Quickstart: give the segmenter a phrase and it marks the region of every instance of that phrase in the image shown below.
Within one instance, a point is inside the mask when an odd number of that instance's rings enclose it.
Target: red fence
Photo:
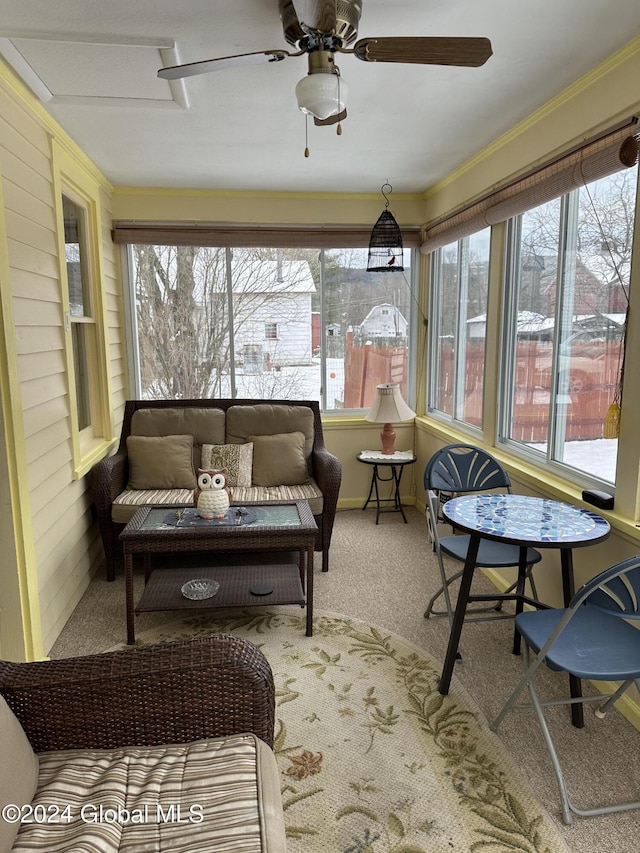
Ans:
[[[373,403],[376,393],[376,385],[396,381],[400,386],[401,395],[406,399],[407,369],[407,346],[380,346],[369,343],[359,347],[353,345],[353,335],[349,332],[347,336],[345,362],[344,408],[369,408]]]
[[[559,378],[559,390],[566,389],[567,393],[558,395],[557,405],[566,407],[566,440],[595,439],[603,437],[603,423],[609,407],[613,400],[620,369],[621,341],[593,341],[576,343],[572,346],[566,375]],[[524,341],[517,344],[514,404],[510,438],[527,442],[546,441],[548,437],[550,394],[552,379],[552,342]],[[485,349],[483,343],[468,343],[466,349],[464,387],[464,420],[472,424],[481,425]],[[440,349],[438,408],[452,415],[454,350],[451,344],[443,343]]]
[[[558,394],[556,405],[566,407],[565,439],[569,441],[602,438],[604,421],[609,407],[613,400],[621,366],[621,341],[593,341],[574,343],[567,361],[567,374],[559,379],[558,388],[568,393]],[[523,341],[518,343],[515,362],[515,385],[510,438],[525,442],[542,442],[548,440],[549,414],[552,378],[552,342]],[[402,395],[406,400],[407,384],[407,347],[373,345],[355,346],[349,332],[346,340],[344,408],[368,408],[372,405],[378,384],[398,381]],[[481,426],[485,362],[485,342],[466,344],[463,419],[470,424]],[[438,409],[453,415],[454,346],[444,341],[440,347]]]

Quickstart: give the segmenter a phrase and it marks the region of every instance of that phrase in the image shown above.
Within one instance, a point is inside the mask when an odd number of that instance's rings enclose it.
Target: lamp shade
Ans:
[[[386,455],[393,455],[396,435],[392,423],[409,420],[415,417],[415,413],[406,403],[402,397],[398,383],[386,383],[377,385],[377,394],[373,404],[365,416],[366,421],[385,424],[380,434],[382,445],[382,453]]]
[[[377,385],[377,394],[373,404],[364,419],[375,423],[400,422],[413,419],[417,415],[406,403],[402,397],[398,383],[386,383]]]
[[[303,112],[322,120],[326,119],[345,110],[348,91],[347,86],[343,78],[332,72],[314,72],[301,79],[296,86],[295,92],[299,109]]]

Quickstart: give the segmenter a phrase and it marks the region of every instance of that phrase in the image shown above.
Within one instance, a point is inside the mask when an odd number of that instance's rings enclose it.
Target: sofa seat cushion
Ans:
[[[126,489],[115,498],[112,505],[112,521],[126,524],[133,516],[139,507],[145,505],[194,505],[194,489],[170,489],[140,490]]]
[[[313,480],[303,485],[265,487],[261,486],[241,487],[233,487],[232,492],[233,503],[237,505],[278,501],[308,500],[313,516],[321,516],[323,509],[323,494]],[[127,524],[141,505],[194,505],[193,490],[173,490],[126,490],[121,492],[112,504],[112,521],[116,523]]]
[[[247,488],[233,488],[233,504],[239,504],[257,502],[261,503],[279,501],[307,500],[314,516],[321,515],[323,508],[323,494],[314,482],[301,485],[283,486],[254,486]]]
[[[57,853],[73,850],[99,850],[103,853],[150,853],[165,850],[174,853],[193,850],[247,853],[280,853],[285,847],[279,776],[274,756],[270,748],[251,733],[183,744],[124,748],[110,750],[70,750],[41,754],[38,787],[32,803],[51,815],[51,807],[69,807],[56,822],[22,824],[13,847],[14,851],[38,850]]]

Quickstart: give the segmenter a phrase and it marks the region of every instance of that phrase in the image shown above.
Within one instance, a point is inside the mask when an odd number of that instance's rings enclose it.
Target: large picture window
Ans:
[[[318,400],[324,410],[359,409],[371,406],[377,383],[398,381],[404,397],[411,396],[408,387],[412,292],[410,249],[405,251],[404,274],[367,272],[367,249],[233,247],[131,244],[129,248],[131,287],[139,370],[136,382],[142,399],[220,397]]]
[[[607,419],[619,399],[629,287],[637,176],[637,168],[616,172],[526,212],[509,222],[507,278],[505,283],[506,309],[502,438],[551,463],[573,469],[573,476],[614,484],[616,476],[617,437],[606,433]]]

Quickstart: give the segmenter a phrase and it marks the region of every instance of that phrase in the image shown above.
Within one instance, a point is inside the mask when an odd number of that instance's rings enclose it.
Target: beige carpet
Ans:
[[[434,557],[427,546],[424,518],[415,510],[407,510],[409,524],[405,525],[398,514],[383,515],[378,526],[373,511],[338,512],[331,551],[330,571],[324,574],[317,568],[315,575],[315,608],[349,616],[404,637],[439,661],[443,660],[447,639],[447,623],[443,618],[423,619],[424,605],[439,583]],[[551,715],[552,729],[571,788],[586,806],[599,791],[610,791],[613,798],[627,798],[640,791],[640,734],[615,711],[599,722],[587,708],[585,729],[575,730],[569,723],[566,708]],[[543,808],[547,809],[570,850],[588,853],[636,853],[640,848],[640,812],[577,820],[570,829],[560,823],[557,792],[548,757],[534,717],[528,712],[516,712],[506,717],[498,736],[516,765],[521,768]],[[488,721],[495,717],[521,672],[521,660],[510,653],[511,620],[465,626],[462,637],[463,660],[456,665],[456,677]],[[121,574],[113,584],[98,578],[94,580],[50,653],[54,658],[106,650],[125,641],[124,582]],[[137,620],[137,633],[175,620],[176,614],[142,614]],[[564,692],[565,678],[544,671],[544,687],[550,693]],[[477,586],[489,589],[488,582],[478,575]],[[142,578],[136,577],[137,590],[141,589]],[[282,608],[288,614],[300,608]]]
[[[567,850],[561,835],[500,743],[479,716],[472,700],[458,682],[446,698],[438,693],[439,664],[418,647],[393,634],[357,620],[323,612],[314,616],[314,636],[305,637],[305,616],[300,609],[272,607],[202,613],[150,629],[138,635],[138,644],[162,642],[219,631],[246,637],[262,649],[272,668],[276,689],[276,735],[274,748],[281,776],[288,853],[422,853],[433,851],[479,851],[543,853]]]

